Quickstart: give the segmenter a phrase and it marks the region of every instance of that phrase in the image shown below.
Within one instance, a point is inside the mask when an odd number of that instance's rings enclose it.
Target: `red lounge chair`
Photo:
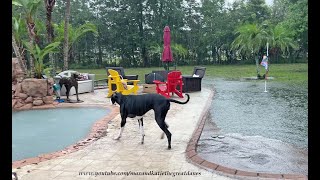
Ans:
[[[175,94],[179,96],[181,98],[183,98],[182,88],[183,86],[182,75],[180,71],[172,71],[168,73],[167,80],[166,82],[158,81],[160,80],[156,80],[152,81],[156,84],[156,89],[157,93],[162,95],[168,98],[170,98],[170,92],[173,96]],[[179,89],[176,88],[179,87]]]

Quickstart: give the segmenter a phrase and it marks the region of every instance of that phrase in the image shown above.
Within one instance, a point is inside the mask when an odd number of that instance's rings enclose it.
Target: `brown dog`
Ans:
[[[77,99],[77,101],[81,101],[80,100],[78,97],[78,83],[77,78],[78,80],[79,74],[77,73],[73,73],[72,72],[71,77],[62,77],[59,82],[60,87],[62,88],[63,84],[65,86],[66,90],[67,101],[70,101],[69,96],[70,90],[72,87],[76,87],[75,88]]]

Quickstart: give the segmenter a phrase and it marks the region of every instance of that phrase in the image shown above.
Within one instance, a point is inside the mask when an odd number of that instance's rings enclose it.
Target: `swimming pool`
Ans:
[[[38,110],[20,111],[12,113],[12,161],[15,161],[28,158],[35,157],[41,154],[49,153],[61,150],[81,140],[87,136],[91,129],[93,124],[98,120],[109,114],[111,110],[107,108],[95,107],[78,107],[76,108],[61,108]]]

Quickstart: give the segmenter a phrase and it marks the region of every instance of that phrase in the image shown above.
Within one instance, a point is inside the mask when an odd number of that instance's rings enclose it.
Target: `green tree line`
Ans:
[[[308,0],[274,0],[272,5],[268,6],[264,0],[238,0],[228,5],[224,0],[116,0],[74,0],[58,1],[54,3],[49,0],[18,0],[28,2],[31,6],[13,6],[13,17],[15,24],[13,36],[20,49],[27,48],[22,41],[26,41],[43,48],[53,42],[61,41],[58,47],[59,51],[50,52],[43,60],[46,67],[71,68],[98,68],[108,66],[139,67],[162,66],[160,59],[163,46],[163,29],[167,25],[171,28],[171,46],[175,65],[255,63],[255,58],[261,58],[262,54],[266,53],[266,45],[269,44],[268,50],[270,63],[279,63],[307,62],[308,52]],[[65,22],[66,18],[66,8],[70,1],[70,12],[68,29],[69,43],[67,54],[63,52]],[[32,69],[33,58],[25,51],[21,51],[26,65]],[[40,3],[36,8],[32,7],[36,2]],[[77,30],[78,35],[74,35]]]

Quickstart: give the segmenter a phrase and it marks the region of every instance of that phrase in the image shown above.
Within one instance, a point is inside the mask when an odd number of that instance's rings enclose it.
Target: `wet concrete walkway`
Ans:
[[[308,175],[308,94],[307,87],[303,86],[285,84],[274,81],[268,81],[268,91],[264,93],[264,81],[250,80],[232,80],[216,78],[202,82],[206,84],[214,84],[214,99],[210,108],[210,116],[207,120],[198,143],[197,150],[199,156],[207,160],[227,167],[245,171],[262,173],[293,174]]]
[[[183,105],[172,103],[166,119],[172,134],[172,149],[167,151],[167,138],[160,139],[161,131],[154,119],[154,115],[153,111],[149,111],[144,118],[145,136],[144,145],[140,144],[140,135],[137,121],[132,119],[128,119],[121,139],[117,141],[113,139],[118,133],[120,125],[120,116],[118,115],[109,122],[106,136],[103,137],[84,148],[77,151],[60,157],[35,164],[27,165],[17,169],[13,169],[13,172],[17,172],[19,180],[51,180],[94,179],[173,179],[212,179],[232,179],[229,177],[223,176],[213,171],[208,171],[192,164],[187,156],[187,146],[197,127],[200,120],[207,110],[206,106],[211,103],[213,91],[203,88],[201,92],[190,93],[191,98],[188,104]],[[105,88],[92,93],[80,94],[80,99],[84,101],[81,106],[88,104],[103,105],[110,104],[110,100],[106,98],[107,92]],[[131,175],[138,172],[143,173],[151,173],[154,175]],[[110,173],[132,173],[129,175],[110,175]],[[198,174],[196,175],[173,175],[173,173]],[[76,98],[71,95],[71,99]]]

